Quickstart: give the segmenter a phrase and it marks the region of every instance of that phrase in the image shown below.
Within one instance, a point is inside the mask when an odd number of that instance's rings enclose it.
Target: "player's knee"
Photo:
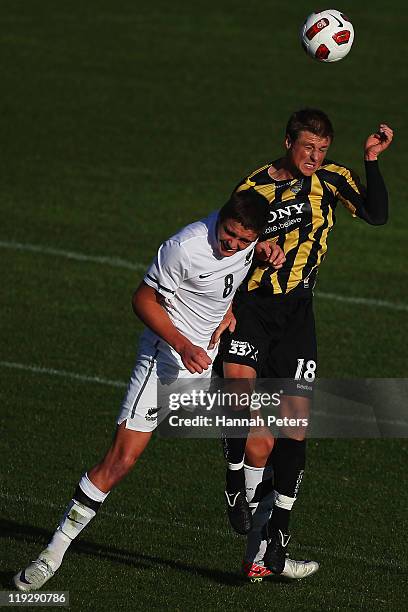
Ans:
[[[103,467],[107,478],[114,483],[116,483],[129,473],[135,464],[138,458],[137,454],[127,451],[121,451],[120,453],[116,453],[110,456]]]
[[[126,451],[128,452],[122,452],[116,460],[115,465],[117,470],[122,472],[125,474],[129,472],[133,467],[138,459],[139,455],[133,452]]]
[[[308,429],[310,414],[310,399],[306,397],[283,397],[281,403],[281,416],[285,422],[281,429],[282,432],[285,437],[298,441],[303,441],[306,437]]]
[[[250,436],[247,443],[245,452],[246,456],[246,462],[253,467],[264,467],[266,464],[274,445],[274,439],[272,436],[258,437],[252,437]]]
[[[307,429],[305,428],[296,428],[292,427],[292,428],[285,429],[287,428],[282,428],[282,432],[284,433],[287,438],[297,441],[302,441],[306,439]]]

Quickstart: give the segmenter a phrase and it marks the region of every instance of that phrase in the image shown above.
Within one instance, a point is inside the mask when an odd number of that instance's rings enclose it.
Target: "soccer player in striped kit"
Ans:
[[[326,157],[334,135],[332,123],[322,110],[306,108],[294,113],[289,119],[286,129],[284,156],[254,171],[238,184],[236,192],[254,189],[265,196],[271,205],[268,225],[261,238],[272,248],[277,243],[283,250],[287,259],[277,271],[267,263],[254,262],[242,289],[234,298],[233,311],[236,319],[234,333],[224,333],[217,360],[223,361],[223,375],[229,379],[251,380],[257,377],[285,380],[281,401],[281,415],[299,420],[308,419],[317,363],[317,350],[313,306],[313,291],[319,266],[326,255],[328,236],[334,225],[336,205],[339,201],[350,213],[372,225],[386,224],[388,213],[388,194],[376,159],[392,143],[393,131],[386,123],[379,124],[378,131],[368,137],[364,145],[366,188],[352,170]],[[289,518],[304,474],[306,446],[306,427],[283,427],[277,440],[270,435],[225,439],[225,454],[228,465],[226,483],[227,512],[233,527],[238,533],[249,533],[243,567],[246,577],[255,578],[284,572],[289,538]],[[258,247],[267,260],[268,248],[263,241]]]

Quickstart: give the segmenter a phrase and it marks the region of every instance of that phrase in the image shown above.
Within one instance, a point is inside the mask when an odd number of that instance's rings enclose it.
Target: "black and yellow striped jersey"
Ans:
[[[289,180],[275,181],[268,173],[270,166],[278,167],[280,159],[256,170],[238,184],[236,190],[240,191],[252,187],[266,197],[270,203],[271,209],[268,225],[260,240],[270,240],[278,243],[285,253],[286,261],[281,269],[276,271],[271,266],[254,263],[245,283],[248,291],[262,288],[274,294],[286,294],[298,287],[308,290],[313,287],[318,267],[326,255],[328,235],[335,223],[335,211],[338,200],[355,216],[366,218],[364,205],[366,200],[366,189],[354,172],[344,166],[332,161],[324,160],[323,164],[312,176]]]

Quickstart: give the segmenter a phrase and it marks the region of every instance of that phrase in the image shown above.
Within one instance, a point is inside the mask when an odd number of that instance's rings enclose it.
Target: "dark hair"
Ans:
[[[330,138],[332,142],[334,135],[333,125],[327,115],[321,110],[310,108],[305,108],[293,113],[289,119],[286,129],[286,134],[291,140],[293,142],[297,139],[301,131],[308,131],[322,138]]]
[[[239,222],[245,229],[254,230],[257,234],[261,234],[267,225],[270,212],[270,206],[268,200],[261,194],[252,187],[239,191],[233,192],[230,198],[227,202],[221,209],[219,213],[219,221],[223,222],[228,219],[232,219]]]

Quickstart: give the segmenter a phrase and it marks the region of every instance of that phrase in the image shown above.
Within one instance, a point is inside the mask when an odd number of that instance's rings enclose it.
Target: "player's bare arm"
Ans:
[[[212,350],[216,346],[223,332],[227,329],[232,333],[235,329],[236,324],[236,320],[232,310],[232,304],[231,304],[224,317],[222,321],[216,329],[212,335],[209,344],[207,348]]]
[[[132,304],[134,312],[142,321],[147,326],[155,333],[176,350],[180,356],[184,365],[190,373],[201,373],[208,368],[212,362],[210,358],[202,348],[195,345],[176,329],[162,305],[164,298],[153,288],[142,282],[134,293],[132,300]]]

